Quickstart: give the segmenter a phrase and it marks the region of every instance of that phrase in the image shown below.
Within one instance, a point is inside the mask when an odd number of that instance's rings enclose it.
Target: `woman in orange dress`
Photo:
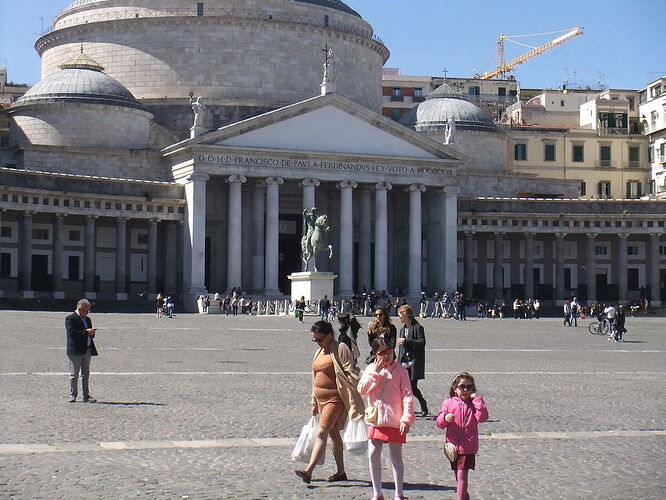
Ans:
[[[308,466],[304,469],[294,471],[305,483],[310,483],[313,471],[325,452],[327,438],[330,437],[333,444],[333,454],[337,469],[336,473],[326,479],[330,482],[346,481],[347,477],[344,466],[344,445],[340,432],[344,427],[348,417],[355,419],[361,418],[364,411],[364,403],[356,388],[358,381],[358,370],[353,369],[351,352],[346,345],[335,340],[333,326],[325,321],[316,321],[311,330],[312,339],[319,347],[312,364],[313,376],[312,415],[320,415],[316,438]]]

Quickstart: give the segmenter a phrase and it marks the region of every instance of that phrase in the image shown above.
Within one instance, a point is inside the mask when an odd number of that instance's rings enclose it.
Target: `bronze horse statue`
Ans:
[[[333,248],[328,242],[330,228],[326,215],[321,215],[315,218],[314,223],[303,236],[301,242],[303,269],[304,272],[309,270],[311,262],[314,272],[318,272],[316,264],[316,255],[323,251],[327,251],[329,260],[331,260],[333,255]]]

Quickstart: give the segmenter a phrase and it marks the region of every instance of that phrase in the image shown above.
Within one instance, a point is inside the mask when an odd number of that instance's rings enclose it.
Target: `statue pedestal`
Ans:
[[[303,296],[306,301],[315,301],[323,299],[324,295],[327,295],[329,299],[333,299],[334,281],[337,277],[334,273],[324,272],[298,272],[287,276],[291,283],[291,301],[299,300]]]

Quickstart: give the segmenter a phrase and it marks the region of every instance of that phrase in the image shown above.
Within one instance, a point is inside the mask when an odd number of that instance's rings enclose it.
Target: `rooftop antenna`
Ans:
[[[34,17],[35,19],[39,19],[41,23],[41,28],[40,35],[44,33],[44,17]]]

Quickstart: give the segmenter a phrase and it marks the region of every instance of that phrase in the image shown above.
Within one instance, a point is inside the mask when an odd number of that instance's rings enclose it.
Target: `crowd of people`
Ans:
[[[325,451],[327,439],[331,440],[336,468],[336,472],[325,480],[331,482],[348,481],[344,463],[344,445],[341,433],[345,426],[360,423],[367,426],[367,447],[370,478],[373,490],[372,500],[384,500],[382,481],[382,452],[385,444],[388,448],[395,488],[394,499],[404,499],[404,464],[402,452],[408,434],[415,423],[414,398],[419,401],[422,416],[428,415],[428,405],[418,386],[418,381],[425,378],[425,330],[408,304],[398,307],[399,329],[392,323],[388,310],[378,306],[374,312],[374,318],[367,326],[367,337],[370,353],[364,360],[367,365],[362,374],[357,362],[362,359],[359,344],[359,333],[362,328],[356,317],[349,314],[338,315],[339,325],[337,339],[332,324],[320,319],[311,327],[311,340],[318,345],[312,364],[312,383],[311,414],[320,416],[307,466],[294,472],[307,484],[311,482],[314,469],[320,463]],[[478,450],[478,423],[488,420],[488,412],[483,398],[478,395],[473,376],[465,372],[456,374],[436,417],[436,426],[446,430],[445,452],[455,476],[457,487],[457,500],[468,499],[468,472],[475,468],[475,457]]]
[[[229,294],[225,294],[223,298],[219,292],[214,293],[213,302],[221,313],[229,316],[230,314],[234,316],[241,315],[248,315],[252,314],[253,301],[251,297],[245,295],[240,287],[234,287]],[[200,295],[197,300],[200,312],[204,314],[207,314],[211,305],[210,297],[207,295]]]

